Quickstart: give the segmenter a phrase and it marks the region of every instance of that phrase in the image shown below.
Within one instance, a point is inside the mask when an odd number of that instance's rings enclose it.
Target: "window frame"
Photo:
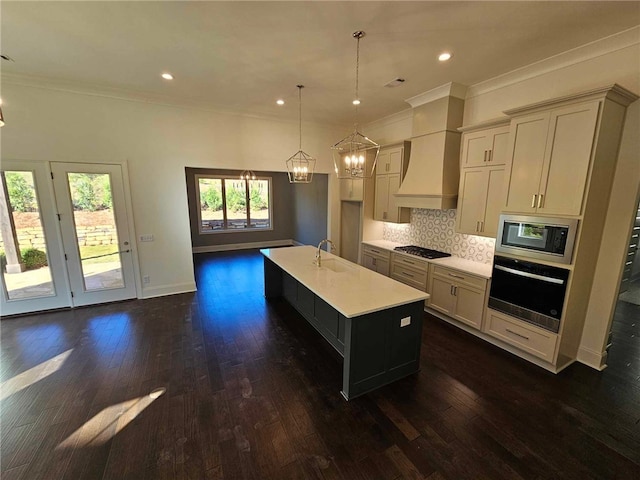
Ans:
[[[241,180],[239,176],[229,175],[203,174],[195,174],[195,186],[198,227],[199,234],[203,235],[225,233],[235,233],[256,232],[273,231],[273,222],[272,178],[273,177],[263,176],[256,176],[255,181],[266,181],[268,186],[268,203],[269,227],[257,227],[252,225],[251,218],[250,190],[249,185],[250,180]],[[202,209],[200,187],[200,179],[204,179],[221,180],[222,211],[223,215],[223,229],[203,230]],[[228,223],[226,192],[226,180],[237,182],[245,181],[245,198],[247,210],[245,228],[229,228]]]

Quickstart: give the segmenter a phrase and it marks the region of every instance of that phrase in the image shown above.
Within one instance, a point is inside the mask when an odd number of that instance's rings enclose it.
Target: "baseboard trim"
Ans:
[[[589,349],[590,348],[580,347],[578,351],[577,360],[581,363],[595,369],[600,371],[604,370],[607,366],[606,361],[607,356],[607,352],[600,352]]]
[[[205,246],[193,247],[192,250],[193,253],[206,253],[228,251],[235,250],[252,249],[285,246],[291,246],[296,243],[291,239],[284,239],[282,240],[278,240],[258,242],[253,242],[229,244]]]
[[[185,283],[173,284],[156,286],[148,287],[143,289],[142,296],[139,298],[146,299],[165,296],[183,293],[195,292],[197,290],[195,282],[187,282]]]

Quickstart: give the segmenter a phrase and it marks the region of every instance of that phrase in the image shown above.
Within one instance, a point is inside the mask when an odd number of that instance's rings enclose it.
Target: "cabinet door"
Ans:
[[[371,270],[376,271],[376,258],[372,256],[363,253],[362,258],[362,266]]]
[[[399,208],[396,203],[396,199],[394,195],[399,189],[401,183],[400,174],[390,174],[387,181],[388,195],[387,205],[388,211],[386,218],[387,221],[396,223],[400,220],[399,215]]]
[[[363,179],[340,179],[340,196],[341,200],[352,201],[362,201],[363,199],[364,188]]]
[[[506,165],[508,158],[508,150],[509,126],[500,127],[493,130],[491,151],[487,162],[491,165]]]
[[[460,183],[457,218],[457,233],[478,234],[480,229],[480,221],[484,219],[489,177],[489,171],[485,168],[464,168],[462,172]]]
[[[543,167],[540,191],[541,196],[538,206],[538,213],[561,215],[580,215],[590,163],[594,140],[594,135],[600,102],[594,101],[551,111],[550,132]]]
[[[390,264],[389,260],[384,260],[379,258],[375,260],[377,273],[379,273],[388,277],[390,273]]]
[[[492,168],[487,170],[487,186],[486,203],[484,215],[481,226],[481,235],[489,237],[496,238],[498,227],[500,214],[503,208],[504,194],[504,173],[505,171],[503,167]]]
[[[467,167],[482,166],[486,165],[488,155],[487,153],[491,146],[492,137],[491,130],[483,130],[481,131],[471,132],[463,134],[462,146],[461,165],[462,168]]]
[[[390,151],[383,149],[379,151],[376,167],[376,174],[384,174],[389,172],[390,166]]]
[[[540,181],[545,153],[546,140],[550,115],[550,111],[520,117],[512,121],[511,128],[512,141],[511,162],[507,176],[507,188],[505,204],[503,211],[523,213],[532,213],[536,211],[535,201],[539,192]]]
[[[394,174],[401,174],[402,164],[403,150],[402,146],[389,151],[389,168],[387,173]]]
[[[434,275],[432,278],[430,293],[429,306],[434,309],[446,314],[452,317],[453,302],[454,298],[452,294],[452,283]]]
[[[454,297],[455,301],[454,318],[464,323],[479,329],[481,328],[484,308],[484,304],[485,292],[469,288],[464,286],[456,285],[454,290],[455,294]]]
[[[374,219],[380,221],[387,221],[389,208],[388,204],[389,196],[389,190],[388,175],[376,175],[374,213]]]

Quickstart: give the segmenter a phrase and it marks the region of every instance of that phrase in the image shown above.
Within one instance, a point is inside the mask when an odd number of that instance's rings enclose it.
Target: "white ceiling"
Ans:
[[[506,2],[329,2],[317,1],[295,2],[17,2],[1,1],[1,51],[16,62],[1,61],[2,74],[35,76],[84,88],[109,90],[172,102],[194,104],[218,110],[297,119],[298,109],[296,84],[303,83],[303,120],[351,124],[354,118],[355,61],[356,43],[351,34],[358,29],[367,32],[360,44],[360,123],[364,123],[408,108],[403,100],[452,81],[469,86],[640,24],[640,1]],[[382,86],[398,76],[407,79],[401,87],[390,89]],[[455,55],[448,63],[437,62],[437,55],[447,49]],[[164,70],[173,73],[176,79],[169,83],[159,77]],[[283,96],[288,104],[277,108],[275,100]]]

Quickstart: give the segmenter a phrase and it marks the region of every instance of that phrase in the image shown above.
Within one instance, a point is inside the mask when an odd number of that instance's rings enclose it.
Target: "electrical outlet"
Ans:
[[[141,242],[153,242],[154,240],[154,235],[152,234],[144,234],[139,236],[139,238]]]
[[[143,284],[147,285],[150,284],[150,276],[148,275],[144,275],[142,279],[143,280]]]
[[[401,320],[400,326],[403,327],[410,325],[411,321],[411,316],[403,318]]]

